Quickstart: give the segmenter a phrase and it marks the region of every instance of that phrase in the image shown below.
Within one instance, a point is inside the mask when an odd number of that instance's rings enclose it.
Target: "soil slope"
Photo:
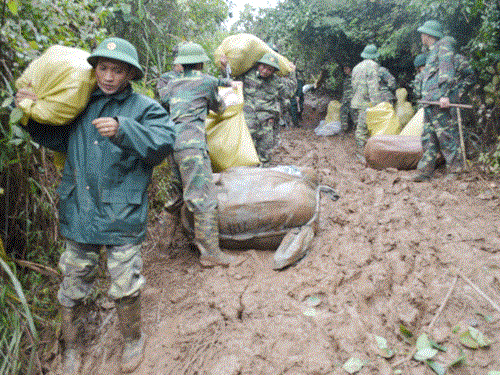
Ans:
[[[432,359],[443,367],[458,362],[447,370],[449,374],[487,374],[492,370],[500,371],[500,284],[499,189],[494,181],[486,181],[473,172],[457,181],[446,182],[439,171],[431,182],[415,183],[410,180],[414,171],[376,170],[366,167],[354,157],[354,140],[352,134],[318,138],[311,129],[286,129],[281,134],[281,141],[273,159],[275,164],[313,167],[319,172],[321,183],[333,187],[340,196],[337,202],[322,196],[319,228],[309,254],[297,264],[282,271],[272,271],[273,251],[234,251],[245,260],[235,267],[205,269],[199,266],[196,253],[179,230],[174,235],[175,246],[169,250],[171,220],[167,215],[153,219],[144,252],[144,272],[148,281],[143,300],[143,325],[148,336],[145,359],[135,374],[262,375],[294,375],[347,374],[343,364],[360,362],[358,374],[433,374],[427,363],[414,359],[415,339],[424,334],[443,347]],[[96,317],[99,327],[86,349],[83,374],[119,374],[117,365],[122,341],[117,329],[116,314],[112,303],[101,303]],[[485,335],[486,347],[475,349],[465,346],[460,339],[462,332],[478,332]],[[386,339],[388,351],[384,349],[381,338]]]

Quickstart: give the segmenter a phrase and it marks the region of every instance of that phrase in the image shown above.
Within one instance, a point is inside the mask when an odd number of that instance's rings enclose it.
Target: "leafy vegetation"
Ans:
[[[421,44],[416,29],[429,17],[441,20],[449,33],[456,39],[462,53],[469,57],[478,77],[477,85],[470,95],[477,111],[475,119],[482,132],[484,147],[494,144],[492,150],[485,149],[480,159],[489,173],[500,173],[500,146],[496,146],[500,124],[500,6],[498,1],[484,0],[437,1],[431,0],[281,0],[276,8],[256,9],[247,4],[237,23],[228,32],[222,24],[229,16],[232,2],[223,0],[54,0],[3,0],[0,9],[0,231],[5,250],[0,251],[2,287],[0,294],[0,308],[7,312],[0,321],[0,351],[4,360],[0,364],[0,373],[10,374],[35,372],[41,365],[37,334],[54,340],[52,322],[56,315],[55,294],[59,273],[49,267],[57,264],[61,246],[57,231],[57,197],[55,193],[59,175],[52,162],[55,155],[33,143],[18,122],[19,113],[13,110],[14,83],[30,61],[52,44],[61,44],[90,50],[107,35],[118,35],[130,40],[137,48],[146,73],[144,79],[133,88],[152,96],[158,77],[171,67],[175,47],[183,41],[192,40],[202,44],[210,54],[229,33],[246,32],[255,34],[295,62],[308,82],[322,74],[326,77],[324,91],[334,96],[339,95],[342,81],[342,65],[355,65],[363,48],[367,43],[376,43],[380,48],[383,63],[397,76],[399,86],[406,86],[413,77],[413,57],[420,52]],[[209,64],[208,71],[215,74],[215,67]],[[19,284],[25,296],[25,302],[20,296]]]

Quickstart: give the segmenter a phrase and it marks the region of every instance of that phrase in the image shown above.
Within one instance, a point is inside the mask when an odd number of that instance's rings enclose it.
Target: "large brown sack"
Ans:
[[[380,170],[388,168],[395,168],[399,170],[409,170],[416,169],[418,163],[422,156],[421,136],[393,135],[377,135],[369,138],[364,148],[366,162],[372,168]]]
[[[243,167],[233,168],[214,175],[218,199],[219,233],[220,247],[228,249],[238,249],[276,250],[274,269],[280,269],[303,257],[307,251],[315,233],[319,215],[319,190],[326,191],[327,187],[319,186],[316,174],[313,170],[289,166],[281,166],[272,168]],[[182,221],[184,229],[193,236],[193,220],[192,215],[184,204],[182,212]]]

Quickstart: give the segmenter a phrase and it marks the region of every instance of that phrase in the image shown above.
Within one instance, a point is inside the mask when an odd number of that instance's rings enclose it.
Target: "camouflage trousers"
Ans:
[[[177,202],[172,205],[178,208],[184,201],[189,210],[194,213],[199,212],[204,213],[212,211],[217,207],[217,197],[212,175],[212,168],[210,158],[206,150],[197,148],[187,148],[174,151],[173,155],[169,159],[172,170],[172,183],[182,188],[177,190],[182,192],[182,198],[178,197]]]
[[[369,137],[369,133],[366,121],[366,109],[369,107],[365,107],[360,109],[352,109],[353,113],[353,121],[356,127],[355,130],[355,137],[357,146],[362,149],[365,145]]]
[[[341,130],[345,133],[347,133],[351,131],[355,126],[355,120],[354,115],[355,109],[351,108],[349,102],[345,102],[341,104],[339,115],[340,113]]]
[[[61,305],[68,307],[73,307],[86,297],[90,296],[93,290],[93,284],[98,272],[101,245],[83,244],[68,240],[66,244],[65,252],[60,256],[59,267],[64,277],[58,292],[58,299]],[[141,245],[126,244],[118,246],[106,245],[107,255],[107,266],[111,281],[108,293],[111,298],[118,299],[128,296],[133,296],[138,294],[141,288],[145,283],[145,278],[141,275],[142,269]]]
[[[427,106],[424,110],[424,125],[421,140],[422,144],[423,154],[418,164],[417,169],[424,172],[431,173],[436,168],[436,164],[439,154],[442,154],[449,172],[456,172],[460,171],[463,165],[460,144],[458,125],[452,114],[450,109],[442,109],[438,106]]]
[[[268,165],[271,159],[270,156],[270,151],[276,144],[279,132],[279,127],[277,127],[278,123],[275,119],[270,119],[262,123],[262,124],[257,121],[251,122],[249,129],[251,135],[260,161],[264,165]]]

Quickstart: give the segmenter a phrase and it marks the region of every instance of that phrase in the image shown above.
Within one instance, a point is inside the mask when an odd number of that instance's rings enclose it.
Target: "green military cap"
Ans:
[[[95,68],[99,57],[107,58],[125,62],[135,68],[136,73],[134,79],[138,79],[142,78],[144,74],[138,60],[138,56],[136,48],[129,42],[121,38],[115,37],[104,39],[86,60]]]
[[[262,58],[257,62],[262,63],[268,65],[278,70],[280,69],[279,65],[279,61],[277,57],[273,54],[271,53],[267,53],[262,56]]]
[[[177,56],[174,60],[173,64],[182,64],[180,65],[192,64],[203,63],[210,60],[206,53],[201,45],[193,42],[189,42],[184,44],[179,47]]]
[[[380,55],[377,48],[374,44],[370,44],[365,47],[361,54],[361,57],[367,59],[375,59],[379,57]]]
[[[418,32],[427,34],[435,37],[440,39],[440,38],[444,37],[443,27],[442,26],[440,22],[434,20],[431,20],[427,21],[421,26],[417,29]]]
[[[427,54],[420,54],[416,56],[414,60],[414,67],[417,68],[424,66],[425,66],[427,57]]]

